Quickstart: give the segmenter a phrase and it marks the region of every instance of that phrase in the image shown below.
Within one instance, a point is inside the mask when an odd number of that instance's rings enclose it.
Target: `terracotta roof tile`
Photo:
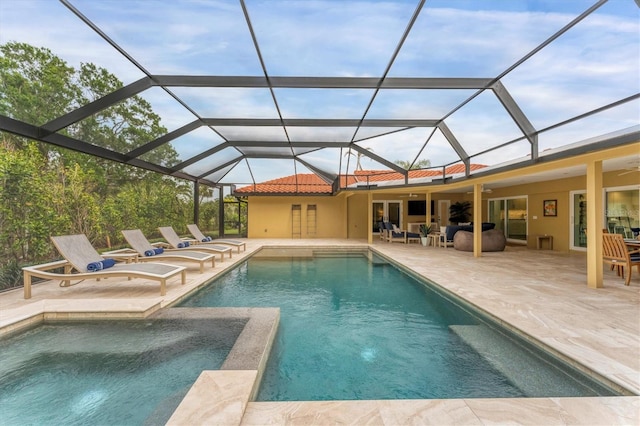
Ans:
[[[261,193],[268,194],[305,193],[328,194],[332,192],[331,186],[325,182],[315,174],[298,174],[296,180],[296,175],[293,175],[272,180],[236,189],[235,193]]]
[[[235,193],[244,194],[294,194],[298,193],[311,194],[332,194],[332,187],[316,175],[311,173],[304,174],[292,175],[236,189]],[[395,171],[381,170],[357,170],[354,175],[344,176],[341,177],[341,184],[344,186],[358,183],[391,181],[404,179],[403,175]],[[422,169],[420,170],[409,170],[409,179],[429,177],[442,176],[441,169]],[[446,174],[453,174],[464,173],[464,164],[455,164],[446,168]],[[471,172],[488,166],[479,164],[471,164],[470,168]]]

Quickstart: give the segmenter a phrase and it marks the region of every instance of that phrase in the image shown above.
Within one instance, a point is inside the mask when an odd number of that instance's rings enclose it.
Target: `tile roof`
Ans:
[[[242,194],[332,194],[332,187],[318,176],[312,173],[300,173],[302,174],[293,175],[275,179],[235,189],[235,193]],[[400,173],[394,171],[384,170],[358,170],[352,175],[341,177],[341,185],[346,186],[361,182],[365,183],[374,182],[381,182],[399,180],[403,180],[404,176]],[[409,170],[409,179],[432,177],[442,176],[441,169],[420,169],[420,170]],[[445,168],[446,175],[464,173],[464,164],[456,164]],[[470,167],[471,171],[477,170],[488,166],[480,164],[472,164]]]
[[[297,193],[316,194],[332,194],[332,187],[315,174],[309,173],[307,174],[298,174],[271,180],[264,182],[236,189],[235,193],[253,193],[276,194],[293,194]]]

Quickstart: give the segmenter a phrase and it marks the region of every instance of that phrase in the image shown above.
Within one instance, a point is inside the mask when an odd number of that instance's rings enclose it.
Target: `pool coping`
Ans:
[[[94,308],[87,309],[88,300],[76,299],[71,301],[64,299],[57,300],[44,300],[30,305],[28,309],[16,310],[10,320],[0,321],[0,338],[4,338],[39,324],[50,321],[101,320],[136,319],[143,319],[162,309],[162,301],[147,301],[136,303],[124,303],[119,299],[102,299],[103,308],[95,309],[95,301],[90,301]]]
[[[151,318],[163,318],[167,316],[173,318],[242,319],[247,318],[248,320],[219,370],[208,370],[202,371],[168,421],[166,425],[205,424],[239,424],[248,403],[255,399],[264,370],[278,329],[280,314],[280,308],[212,308],[174,307],[159,313]]]

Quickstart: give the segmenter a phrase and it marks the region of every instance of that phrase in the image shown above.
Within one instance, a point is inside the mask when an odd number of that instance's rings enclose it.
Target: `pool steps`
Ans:
[[[559,368],[548,369],[550,365],[554,367],[553,363],[542,359],[526,348],[509,339],[505,339],[504,335],[483,324],[477,325],[450,325],[450,329],[508,379],[528,397],[547,397],[551,395],[559,397],[566,396],[573,396],[577,393],[575,389],[564,372]],[[602,393],[604,389],[594,390],[594,397],[597,392]],[[574,379],[579,380],[578,376],[572,375]],[[586,383],[581,381],[582,385],[586,387]]]

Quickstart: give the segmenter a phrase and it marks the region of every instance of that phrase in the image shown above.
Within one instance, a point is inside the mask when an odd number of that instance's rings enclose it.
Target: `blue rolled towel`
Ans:
[[[103,269],[106,269],[114,266],[116,263],[115,259],[110,258],[106,258],[102,261],[103,267]]]
[[[91,263],[87,265],[87,270],[90,272],[95,272],[112,267],[116,264],[115,260],[110,258],[106,258],[106,259],[96,262],[91,262]]]
[[[97,261],[99,262],[92,262],[87,265],[87,270],[90,272],[95,272],[103,269],[103,266],[101,261]]]
[[[206,237],[201,240],[203,242],[207,242],[209,241],[209,237]]]
[[[207,242],[209,242],[213,240],[212,237],[208,236],[209,237],[205,237],[207,238]]]
[[[152,249],[148,250],[147,249],[144,253],[144,255],[148,257],[149,256],[154,256],[156,254],[154,250]]]
[[[155,248],[154,250],[154,254],[159,255],[157,254],[162,254],[164,251],[164,249],[162,248]]]
[[[180,242],[182,243],[178,243],[177,247],[180,248],[186,248],[190,246],[190,243],[188,242]]]

